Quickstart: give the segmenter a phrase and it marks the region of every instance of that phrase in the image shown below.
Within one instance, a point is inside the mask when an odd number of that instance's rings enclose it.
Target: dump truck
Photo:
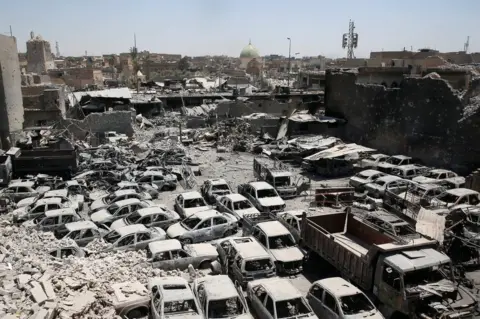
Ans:
[[[275,161],[265,158],[258,157],[254,158],[253,165],[254,175],[258,180],[267,182],[275,188],[282,199],[293,198],[297,196],[297,187],[293,184],[292,179],[293,174],[283,165],[279,161]]]
[[[429,318],[433,319],[448,318],[468,318],[472,317],[477,301],[469,291],[455,282],[453,276],[449,271],[452,267],[450,258],[437,250],[437,241],[427,238],[405,239],[378,228],[373,224],[364,221],[359,217],[346,211],[309,216],[302,215],[302,244],[308,250],[317,254],[337,269],[341,275],[365,291],[371,299],[376,301],[386,318]]]

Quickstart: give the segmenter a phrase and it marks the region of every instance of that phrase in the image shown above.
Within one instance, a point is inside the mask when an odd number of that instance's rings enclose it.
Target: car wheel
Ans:
[[[227,237],[235,235],[235,231],[232,229],[230,229],[225,232],[223,237]]]
[[[210,269],[211,267],[212,266],[210,261],[204,261],[199,265],[199,269],[204,270]]]
[[[191,243],[193,242],[192,239],[188,238],[183,238],[185,239],[181,239],[180,241],[182,244],[183,245],[193,244]]]

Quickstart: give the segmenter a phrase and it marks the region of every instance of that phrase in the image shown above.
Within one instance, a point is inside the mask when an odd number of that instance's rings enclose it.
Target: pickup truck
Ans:
[[[345,211],[311,216],[303,215],[302,243],[309,249],[320,256],[338,270],[342,276],[368,293],[388,318],[464,318],[472,316],[476,305],[476,299],[469,291],[455,282],[452,274],[447,270],[452,268],[451,259],[437,250],[437,241],[425,238],[410,240],[387,234],[371,224],[363,223],[359,217]]]
[[[283,165],[277,161],[273,161],[267,158],[254,158],[253,165],[254,174],[257,179],[268,183],[273,186],[280,196],[280,197],[284,199],[293,198],[297,196],[297,187],[292,182],[292,178],[293,174]]]
[[[295,275],[302,271],[305,258],[305,254],[297,245],[294,238],[287,228],[280,223],[275,217],[270,214],[264,214],[260,215],[245,215],[242,225],[243,236],[252,236],[257,239],[260,244],[266,249],[275,261],[277,273],[282,274]]]
[[[274,188],[269,184],[265,182],[251,182],[247,184],[240,184],[238,187],[238,193],[242,195],[246,198],[261,212],[279,212],[284,210],[286,206],[285,203]]]

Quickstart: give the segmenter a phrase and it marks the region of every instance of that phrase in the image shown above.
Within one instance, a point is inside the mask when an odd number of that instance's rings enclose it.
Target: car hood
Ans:
[[[436,180],[435,179],[423,176],[418,176],[414,178],[413,177],[412,181],[415,182],[422,184],[431,184],[436,182]]]
[[[194,214],[194,213],[204,211],[212,209],[208,206],[201,206],[203,207],[199,207],[185,208],[183,210],[186,218],[187,217],[188,217]]]
[[[455,205],[452,203],[448,203],[437,198],[434,198],[431,200],[431,204],[435,206],[441,206],[450,207]]]
[[[266,197],[268,198],[264,198],[258,199],[258,202],[264,207],[278,206],[283,205],[285,204],[283,200],[279,197]]]
[[[270,251],[273,256],[277,261],[286,262],[301,260],[304,258],[304,255],[298,247],[287,247],[289,248],[275,249],[271,249]]]
[[[372,311],[360,313],[352,315],[345,315],[344,318],[347,319],[361,319],[365,318],[372,319],[384,319],[385,317],[377,310],[372,310]]]
[[[107,206],[109,206],[108,205],[104,203],[103,198],[98,199],[94,200],[90,206],[90,208],[92,211],[96,211]]]
[[[114,230],[128,225],[125,220],[124,218],[120,219],[119,219],[115,221],[111,224],[110,229]]]
[[[91,220],[96,223],[103,223],[109,220],[112,216],[107,210],[103,209],[94,213],[90,216]]]
[[[185,229],[181,224],[182,223],[176,223],[168,227],[166,234],[167,233],[168,238],[176,238],[188,232],[190,230]]]
[[[23,199],[18,202],[17,201],[16,207],[19,208],[30,205],[31,204],[36,200],[36,197],[30,197]]]
[[[251,208],[239,210],[236,210],[235,212],[241,219],[246,214],[260,214],[260,213],[256,208],[252,207]]]
[[[396,167],[396,165],[388,163],[381,163],[377,166],[380,167],[387,168],[391,168]]]

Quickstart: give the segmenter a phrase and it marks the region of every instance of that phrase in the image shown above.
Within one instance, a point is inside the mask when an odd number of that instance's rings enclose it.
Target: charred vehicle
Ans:
[[[464,287],[457,284],[449,270],[452,266],[450,258],[437,250],[437,241],[425,238],[407,239],[387,233],[370,223],[363,223],[359,217],[347,212],[336,212],[312,216],[304,216],[302,235],[302,241],[305,246],[326,260],[340,272],[342,276],[370,294],[373,299],[384,309],[384,316],[398,318],[466,318],[472,316],[476,303],[475,297]]]
[[[284,201],[278,194],[276,190],[269,184],[265,182],[251,182],[247,184],[240,184],[238,187],[238,193],[242,195],[246,198],[261,212],[273,212],[271,213],[279,212],[284,210],[286,206]]]
[[[273,161],[267,158],[261,158],[257,157],[259,158],[254,158],[253,166],[254,174],[257,179],[268,183],[273,186],[282,199],[293,198],[297,196],[297,187],[293,184],[292,179],[293,174],[283,165],[277,161],[273,162]]]
[[[201,194],[208,204],[212,204],[216,202],[216,197],[221,196],[227,195],[232,193],[231,189],[227,182],[223,179],[210,179],[205,181],[201,188]]]

